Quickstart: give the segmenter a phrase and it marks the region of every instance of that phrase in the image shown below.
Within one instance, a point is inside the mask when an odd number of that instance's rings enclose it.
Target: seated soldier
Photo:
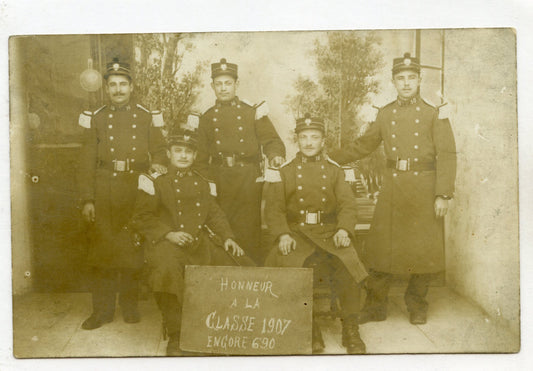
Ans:
[[[163,327],[169,337],[167,348],[167,356],[182,355],[179,344],[184,286],[184,269],[186,265],[240,265],[253,266],[253,263],[234,240],[234,235],[225,216],[213,195],[216,191],[211,183],[198,173],[190,169],[196,157],[196,140],[193,132],[181,130],[176,135],[169,137],[167,154],[170,160],[170,164],[167,174],[158,176],[140,175],[139,180],[139,193],[131,226],[145,238],[145,255],[150,271],[149,281],[159,308],[162,313]]]
[[[339,296],[342,313],[342,342],[349,354],[358,354],[365,353],[366,349],[364,342],[360,339],[357,317],[359,309],[360,282],[368,275],[359,258],[352,242],[356,219],[356,200],[341,168],[323,154],[325,139],[325,128],[323,120],[307,116],[296,121],[296,131],[299,150],[294,160],[282,165],[279,171],[279,177],[271,182],[266,190],[265,216],[267,224],[276,240],[276,245],[267,257],[265,265],[287,267],[313,267],[315,284],[325,278],[320,275],[326,271],[326,282],[331,282],[332,288]],[[324,351],[324,343],[315,315],[313,315],[313,354]]]

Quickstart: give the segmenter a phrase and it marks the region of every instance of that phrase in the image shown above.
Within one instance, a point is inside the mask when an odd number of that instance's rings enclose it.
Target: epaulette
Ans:
[[[91,121],[93,116],[94,116],[106,107],[106,105],[103,105],[103,106],[99,108],[95,111],[94,112],[88,111],[84,111],[80,114],[78,124],[83,127],[87,129],[91,129]]]
[[[266,101],[264,101],[258,104],[259,105],[254,106],[255,110],[255,120],[258,120],[269,114],[269,109],[267,104]]]
[[[255,106],[251,103],[251,102],[246,99],[240,99],[239,97],[239,101],[246,104],[247,105],[251,107]]]
[[[155,195],[155,192],[154,181],[159,175],[154,176],[154,175],[159,173],[155,173],[151,175],[145,174],[144,173],[139,175],[138,182],[138,189],[141,190],[150,195]]]
[[[203,180],[208,183],[210,190],[210,194],[215,197],[217,196],[216,184],[214,181],[210,180],[198,171],[197,170],[193,170],[193,173],[197,175]]]
[[[395,101],[392,101],[380,108],[383,109],[387,108],[389,107],[396,103],[397,100],[393,100]]]
[[[195,131],[199,126],[199,114],[189,114],[187,120],[187,122],[185,126],[188,129],[192,131]]]
[[[437,109],[437,107],[431,103],[422,98],[419,99],[428,106],[433,107],[431,108]]]
[[[354,169],[351,167],[347,166],[343,166],[342,168],[344,172],[345,176],[345,179],[343,179],[347,182],[352,183],[356,181]]]
[[[164,122],[162,112],[158,110],[152,111],[149,110],[143,106],[139,104],[136,104],[136,107],[152,115],[152,126],[155,127],[162,127],[165,125]]]
[[[270,167],[265,169],[264,180],[269,183],[277,183],[282,181],[280,173],[279,168],[270,168]]]
[[[93,112],[93,116],[97,114],[101,111],[107,106],[105,105],[102,106]]]

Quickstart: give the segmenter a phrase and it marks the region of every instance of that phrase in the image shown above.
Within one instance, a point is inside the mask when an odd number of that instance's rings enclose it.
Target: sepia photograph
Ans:
[[[517,84],[517,34],[514,28],[404,29],[248,32],[122,33],[41,35],[12,35],[9,39],[9,76],[13,357],[20,358],[134,357],[198,357],[230,355],[329,355],[515,353],[521,350]]]

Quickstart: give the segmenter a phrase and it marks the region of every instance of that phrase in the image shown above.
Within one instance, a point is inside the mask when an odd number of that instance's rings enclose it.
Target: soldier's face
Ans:
[[[420,84],[421,80],[420,76],[417,72],[409,70],[405,70],[397,73],[393,76],[393,83],[397,91],[399,96],[404,99],[409,99],[413,97],[417,94]]]
[[[112,103],[116,106],[123,106],[129,103],[130,97],[133,90],[133,86],[129,79],[125,76],[117,75],[112,75],[108,77],[106,87],[106,91]]]
[[[230,101],[234,99],[236,95],[236,90],[238,85],[238,81],[231,76],[226,75],[222,75],[214,78],[211,84],[216,96],[219,101]]]
[[[179,169],[186,169],[191,167],[196,157],[196,151],[187,146],[183,145],[173,145],[168,151],[167,149],[167,154],[172,165],[173,165]]]
[[[297,134],[297,140],[300,152],[306,157],[310,157],[318,155],[322,150],[325,143],[325,139],[323,134],[320,130],[312,129],[307,129],[309,130],[304,130]]]

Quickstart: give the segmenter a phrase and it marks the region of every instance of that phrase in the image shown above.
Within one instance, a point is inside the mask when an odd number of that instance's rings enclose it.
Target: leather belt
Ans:
[[[109,170],[115,172],[145,171],[148,167],[144,164],[135,163],[132,159],[118,160],[116,159],[109,162],[100,160],[98,163],[98,168],[103,169]]]
[[[242,157],[238,155],[234,154],[223,154],[221,155],[212,157],[212,164],[217,166],[226,167],[236,167],[240,166],[241,167],[247,165],[253,164],[257,164],[260,162],[258,156],[246,157]]]
[[[322,211],[313,212],[305,211],[305,214],[291,215],[288,216],[288,222],[291,223],[305,224],[309,225],[326,224],[335,224],[337,221],[336,214],[326,214]]]
[[[435,170],[435,162],[419,162],[421,161],[416,162],[411,159],[404,159],[392,160],[388,159],[386,163],[387,168],[391,168],[400,171],[428,171]]]

